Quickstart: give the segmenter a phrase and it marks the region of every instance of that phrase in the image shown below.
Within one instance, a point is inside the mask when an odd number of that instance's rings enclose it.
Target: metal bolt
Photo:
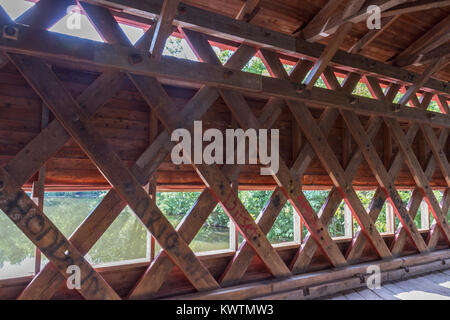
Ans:
[[[141,54],[133,53],[135,54],[130,54],[129,57],[129,62],[131,65],[135,65],[141,63],[143,60],[143,58]]]
[[[230,70],[226,70],[228,71],[224,71],[223,76],[224,79],[227,79],[234,73]]]
[[[180,7],[178,11],[180,15],[185,15],[187,11],[186,7],[182,6],[183,7]]]

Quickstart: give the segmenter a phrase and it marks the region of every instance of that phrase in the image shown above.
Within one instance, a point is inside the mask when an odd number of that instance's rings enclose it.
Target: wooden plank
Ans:
[[[448,57],[450,54],[450,44],[446,43],[433,49],[428,52],[424,54],[419,54],[407,57],[397,63],[403,67],[407,66],[414,65],[414,66],[427,64],[432,62],[440,57]],[[448,38],[450,39],[450,35]]]
[[[97,135],[95,129],[87,123],[87,118],[81,111],[78,105],[62,85],[56,76],[46,64],[38,60],[21,56],[8,55],[30,84],[54,113],[57,119],[64,125],[66,129],[93,161],[112,185],[117,189],[133,211],[155,237],[161,246],[168,251],[171,257],[185,274],[197,290],[207,290],[219,286],[208,271],[199,261],[183,239],[181,239],[176,231],[144,190],[141,185],[112,150],[103,138]]]
[[[155,27],[154,35],[151,43],[150,50],[153,59],[159,60],[164,50],[166,41],[172,32],[172,25],[174,17],[177,13],[177,9],[180,2],[180,0],[164,0],[159,17],[159,18]]]
[[[307,24],[302,30],[302,34],[307,34],[313,30],[324,30],[331,17],[336,11],[344,1],[342,0],[337,0],[335,1],[328,1],[312,19]]]
[[[355,54],[359,53],[366,47],[370,44],[377,38],[381,35],[381,33],[391,26],[400,16],[401,15],[395,15],[397,16],[386,17],[381,19],[380,23],[382,28],[378,29],[374,29],[370,30],[353,45],[348,51],[349,52]]]
[[[325,288],[327,283],[350,279],[357,279],[360,286],[361,284],[360,278],[354,275],[367,273],[367,267],[373,265],[373,261],[354,266],[350,266],[333,270],[326,270],[311,272],[300,275],[295,275],[286,279],[270,279],[241,285],[237,287],[223,288],[209,292],[203,293],[196,293],[176,297],[176,299],[210,300],[245,299],[250,299],[282,292],[286,292],[323,285]],[[398,269],[403,266],[408,266],[410,269],[410,273],[424,273],[428,272],[433,268],[437,268],[437,264],[439,264],[438,270],[445,269],[445,265],[442,265],[442,259],[448,260],[449,250],[442,250],[440,251],[398,258],[390,260],[380,261],[378,263],[382,272],[382,283],[386,282],[390,279],[396,279],[404,276],[408,274],[404,269]]]
[[[418,54],[423,54],[438,46],[442,44],[446,41],[448,34],[450,30],[450,15],[448,15],[432,28],[395,57],[394,62],[396,65],[398,62],[401,67],[401,62],[411,56],[414,56]]]
[[[12,44],[0,38],[0,47],[10,51],[30,53],[29,48],[24,51],[23,47],[33,47],[31,54],[37,54],[36,49],[48,56],[51,52],[55,53],[51,46],[63,42],[65,46],[57,45],[57,50],[65,55],[56,54],[59,58],[66,59],[70,58],[77,61],[105,67],[110,67],[133,73],[151,76],[158,76],[187,81],[259,93],[263,96],[274,96],[312,103],[316,103],[320,106],[331,106],[356,111],[363,114],[378,114],[383,116],[406,120],[412,120],[446,127],[450,126],[447,115],[433,113],[395,105],[387,105],[371,99],[360,97],[352,97],[325,89],[319,88],[297,92],[298,84],[293,84],[287,80],[275,79],[248,73],[230,70],[222,67],[201,63],[183,61],[182,59],[162,58],[160,62],[150,59],[147,54],[142,55],[142,51],[130,48],[101,43],[90,43],[82,50],[76,49],[84,40],[56,34],[38,34],[43,37],[40,42],[26,41],[32,35],[21,29],[22,38]],[[144,60],[137,64],[130,64],[128,57],[136,54]],[[55,38],[64,38],[65,40],[60,39],[54,43]],[[68,43],[67,38],[72,38]],[[34,33],[33,38],[38,35]]]
[[[209,11],[204,10],[197,7],[188,5],[183,3],[183,14],[179,14],[175,19],[175,23],[185,28],[194,30],[209,34],[213,34],[226,39],[242,42],[260,47],[271,48],[280,52],[296,56],[300,55],[318,59],[326,46],[316,43],[311,44],[306,41],[288,35],[247,23]],[[370,74],[376,73],[388,79],[395,79],[401,82],[410,83],[419,76],[418,74],[380,62],[360,56],[356,57],[343,51],[338,51],[336,55],[333,57],[332,62],[340,65],[346,66],[353,70],[359,69]],[[124,10],[131,12],[136,15],[147,16],[151,17],[158,14],[161,9],[161,4],[160,0],[148,0],[145,2],[134,0],[89,0],[89,2]],[[445,87],[445,83],[430,79],[425,86],[431,89],[445,92],[450,95],[450,89]]]
[[[244,4],[243,4],[235,18],[238,20],[243,20],[247,22],[251,21],[250,17],[257,7],[260,1],[261,0],[245,0]]]
[[[339,27],[335,34],[326,47],[322,54],[316,62],[314,66],[305,81],[306,87],[307,89],[311,89],[314,85],[325,69],[345,39],[346,36],[351,29],[353,25],[352,23],[346,23]]]
[[[384,300],[401,300],[395,296],[391,291],[383,287],[385,286],[383,285],[382,284],[381,288],[376,289],[372,289],[371,291]]]
[[[71,276],[66,271],[69,266],[76,265],[79,267],[82,276],[81,287],[78,291],[87,299],[120,299],[114,291],[84,258],[82,254],[70,243],[51,221],[45,215],[39,207],[21,190],[20,185],[16,184],[11,176],[2,168],[0,170],[0,207],[12,222],[17,225],[22,232],[39,248],[65,278]]]
[[[338,28],[347,22],[356,23],[366,20],[369,15],[367,11],[367,5],[362,6],[364,3],[360,1],[350,2],[343,11],[337,12],[327,19],[326,23],[313,25],[303,30],[302,34],[303,38],[311,42],[317,41],[330,34],[337,33]],[[384,1],[378,4],[382,12],[383,11],[405,2],[405,0]]]
[[[450,0],[418,0],[416,1],[408,2],[399,5],[381,13],[381,16],[384,17],[395,16],[415,12],[428,10],[436,8],[442,8],[450,5]]]
[[[447,241],[450,243],[450,230],[446,218],[443,214],[439,205],[430,187],[426,177],[410,146],[406,144],[406,140],[404,134],[399,125],[395,120],[385,118],[384,120],[389,127],[390,127],[402,153],[417,185],[420,188],[424,195],[428,205],[441,230]]]
[[[383,300],[376,292],[368,288],[364,289],[355,289],[356,292],[366,300]]]

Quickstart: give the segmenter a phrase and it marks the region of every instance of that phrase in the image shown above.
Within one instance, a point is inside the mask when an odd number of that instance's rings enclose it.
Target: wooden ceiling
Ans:
[[[449,44],[450,24],[450,1],[421,1],[416,4],[426,4],[441,3],[438,8],[417,11],[398,15],[385,29],[382,23],[383,29],[371,43],[362,49],[359,53],[369,58],[384,62],[389,62],[428,32],[433,33],[433,27],[442,22],[440,30]],[[269,29],[291,35],[309,23],[329,1],[325,0],[285,0],[281,1],[261,0],[259,1],[248,1],[257,3],[255,11],[250,16],[250,23]],[[235,18],[245,3],[241,0],[184,0],[187,4],[227,16]],[[368,32],[366,21],[354,24],[344,41],[340,49],[347,51]],[[448,82],[450,78],[450,64],[432,77]],[[347,0],[330,0],[338,4],[337,12],[345,7]],[[424,71],[425,66],[410,66],[405,68],[420,73]],[[329,41],[330,37],[317,41],[326,45]],[[370,1],[370,3],[377,3],[377,1]]]

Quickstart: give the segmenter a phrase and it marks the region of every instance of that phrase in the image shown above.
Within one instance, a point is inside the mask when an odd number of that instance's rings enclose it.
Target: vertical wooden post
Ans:
[[[421,225],[420,229],[429,230],[430,226],[430,215],[428,205],[425,201],[422,201],[420,205],[421,219]]]
[[[350,209],[346,203],[344,203],[344,236],[346,237],[353,238],[353,217],[352,213]]]
[[[230,220],[229,225],[229,247],[231,250],[236,251],[239,247],[239,232],[236,225]],[[238,192],[238,176],[237,176],[232,179],[231,183],[232,189],[236,192]]]
[[[393,207],[390,203],[386,202],[386,232],[389,233],[394,233],[395,227],[395,219]]]
[[[294,207],[292,207],[293,220],[294,240],[295,243],[301,244],[303,240],[303,234],[302,229],[303,231],[303,225],[301,217],[296,211]]]
[[[229,248],[234,251],[236,251],[239,247],[239,232],[237,227],[234,222],[230,219],[229,224]],[[238,187],[239,181],[238,183],[239,173],[240,169],[234,176],[230,178],[231,183],[231,187],[236,193],[237,195],[238,191]],[[231,120],[231,124],[232,128],[236,129],[239,127],[238,124],[237,120],[232,116]]]
[[[44,206],[45,186],[45,182],[46,170],[45,166],[41,167],[38,173],[38,180],[34,181],[32,185],[32,191],[31,196],[32,200],[36,203],[40,210],[43,210]],[[44,103],[42,105],[41,122],[41,130],[48,126],[49,119],[49,110]],[[41,251],[36,247],[35,254],[35,274],[39,273],[41,269],[41,262],[42,258],[41,255]]]
[[[150,111],[149,118],[149,145],[152,144],[158,135],[158,119],[154,111]],[[147,247],[146,258],[153,262],[155,256],[155,246],[156,244],[155,239],[147,229]],[[151,198],[156,202],[156,194],[157,190],[156,189],[157,185],[156,181],[157,177],[156,171],[151,177],[148,184],[146,188]]]
[[[301,130],[297,122],[293,116],[291,120],[292,132],[292,161],[295,161],[299,155],[302,145],[302,135]],[[294,207],[292,208],[293,220],[294,242],[301,244],[303,238],[303,221],[300,215],[296,211]],[[299,180],[295,183],[301,183],[302,177],[294,177]]]
[[[351,144],[352,140],[350,130],[344,125],[342,136],[342,168],[346,168],[347,165],[351,156],[351,152],[352,148]],[[353,238],[353,215],[351,210],[345,202],[344,205],[344,236],[346,237]]]

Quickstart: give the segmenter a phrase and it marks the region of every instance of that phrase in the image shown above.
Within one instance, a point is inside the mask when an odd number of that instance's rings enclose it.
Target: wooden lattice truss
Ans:
[[[450,128],[447,84],[428,78],[448,61],[441,58],[434,60],[424,75],[410,79],[408,91],[398,105],[391,102],[402,85],[391,83],[384,93],[375,73],[382,77],[398,69],[394,77],[401,78],[410,73],[398,68],[364,60],[356,61],[361,72],[349,72],[341,86],[330,64],[348,61],[348,57],[335,54],[352,22],[343,23],[314,65],[309,61],[300,59],[291,73],[287,74],[276,51],[242,44],[223,67],[203,34],[180,26],[180,30],[201,62],[194,63],[161,57],[165,42],[170,33],[175,15],[189,17],[194,9],[172,0],[165,0],[158,22],[146,32],[133,48],[108,8],[80,2],[91,21],[108,44],[96,43],[49,33],[45,30],[61,17],[70,1],[52,1],[40,0],[18,24],[14,24],[3,11],[0,17],[4,33],[9,26],[18,32],[18,39],[2,38],[0,44],[3,54],[2,59],[11,61],[56,117],[0,171],[0,207],[6,214],[50,261],[20,295],[21,299],[50,299],[64,282],[68,266],[75,264],[81,268],[82,278],[80,293],[85,299],[120,299],[118,295],[83,257],[108,228],[127,204],[163,248],[129,294],[128,298],[151,298],[156,294],[174,266],[178,266],[196,290],[205,291],[239,283],[255,255],[259,257],[275,278],[283,278],[306,271],[316,250],[321,250],[332,265],[341,267],[358,261],[368,241],[382,260],[400,255],[408,237],[420,253],[433,250],[441,235],[450,245],[450,230],[446,218],[450,196],[447,188],[441,204],[436,200],[428,182],[437,167],[441,170],[450,188],[450,168],[447,156],[443,150]],[[192,164],[206,187],[176,231],[156,205],[154,197],[149,193],[148,183],[174,145],[170,140],[170,132],[181,127],[192,130],[194,120],[200,119],[220,95],[224,99],[241,128],[271,128],[286,104],[308,140],[290,169],[281,158],[279,171],[273,175],[278,186],[257,220],[253,219],[239,199],[234,183],[240,170],[240,166],[226,165],[221,168],[215,165]],[[76,141],[113,187],[95,209],[70,238],[66,239],[35,202],[20,188],[36,171],[45,176],[43,166],[70,138]],[[131,79],[165,129],[153,141],[129,170],[88,120],[118,91],[124,77]],[[218,202],[222,206],[245,239],[221,277],[217,281],[188,246]],[[288,200],[310,231],[289,266],[285,264],[266,237],[279,213]],[[76,98],[71,95],[42,57],[86,63],[109,69]],[[315,212],[306,198],[298,182],[315,155],[319,158],[335,185],[320,212]],[[342,254],[326,228],[343,198],[360,226],[346,255]],[[340,113],[358,146],[352,153],[346,167],[342,167],[327,140],[327,135]],[[365,158],[379,184],[367,214],[352,185],[352,180]],[[195,82],[203,85],[189,102],[180,110],[172,101],[155,76]],[[400,148],[389,168],[385,167],[371,141],[384,123],[389,127]],[[393,246],[389,249],[374,224],[386,200],[390,202],[401,224],[396,232]],[[405,161],[417,184],[408,207],[403,204],[393,182]],[[436,221],[428,240],[424,241],[413,221],[422,199],[426,201]],[[419,130],[423,132],[433,154],[424,171],[410,146]],[[273,78],[244,73],[240,70],[258,51]],[[259,119],[254,116],[241,92],[258,92],[269,98]],[[362,76],[367,83],[374,99],[350,95]],[[326,106],[318,124],[315,120],[305,102]],[[426,111],[433,94],[437,93],[443,115]],[[324,77],[328,89],[312,87],[320,76]],[[43,193],[42,178],[35,184],[34,197]],[[357,114],[372,115],[365,129]],[[411,122],[407,134],[401,129],[398,120]],[[267,41],[283,44],[276,34],[268,34]],[[418,99],[415,93],[423,87],[431,92]],[[347,15],[355,14],[361,7],[349,5]],[[415,108],[405,106],[410,100]],[[439,137],[433,127],[440,128]],[[256,30],[250,37],[258,37]],[[312,67],[305,81],[301,83]]]

